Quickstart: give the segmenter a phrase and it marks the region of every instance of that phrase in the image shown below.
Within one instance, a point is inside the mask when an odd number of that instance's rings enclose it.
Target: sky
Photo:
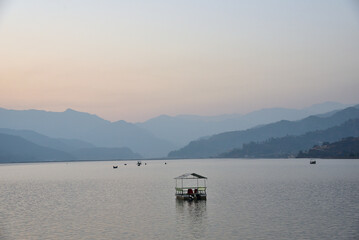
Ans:
[[[95,114],[112,121],[122,120],[138,122],[163,114],[173,115],[182,114],[212,115],[249,112],[258,109],[276,107],[301,108],[327,101],[334,101],[351,104],[359,103],[359,3],[355,0],[192,0],[173,1],[169,0],[86,0],[0,0],[0,107],[10,109],[39,109],[51,111],[63,111],[69,108]]]

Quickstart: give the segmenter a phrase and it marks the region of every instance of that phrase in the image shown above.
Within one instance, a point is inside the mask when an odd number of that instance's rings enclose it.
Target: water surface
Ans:
[[[0,239],[8,240],[17,239],[359,239],[359,160],[319,160],[316,165],[310,165],[308,159],[237,160],[233,159],[211,159],[207,160],[186,160],[146,161],[147,165],[136,166],[136,162],[89,162],[16,164],[0,165]],[[208,201],[190,202],[177,201],[174,196],[174,177],[187,172],[195,172],[208,177]],[[113,169],[112,165],[119,165],[118,169]]]

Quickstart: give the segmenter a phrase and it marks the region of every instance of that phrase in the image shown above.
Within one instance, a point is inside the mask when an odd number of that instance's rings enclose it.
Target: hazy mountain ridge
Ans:
[[[63,151],[58,150],[45,147],[35,144],[21,137],[0,133],[0,162],[25,162],[48,161],[69,161],[74,160],[74,157],[70,154]]]
[[[298,121],[288,121],[284,120],[274,123],[242,131],[237,131],[227,132],[211,136],[210,138],[191,142],[183,148],[169,153],[168,157],[177,158],[198,158],[213,157],[225,152],[227,152],[235,148],[241,148],[243,143],[248,143],[252,141],[263,141],[270,138],[281,137],[288,135],[302,135],[309,131],[322,130],[339,125],[350,119],[359,118],[359,109],[354,107],[350,107],[335,113],[328,117],[311,116]]]
[[[244,115],[240,114],[232,114],[213,116],[183,115],[174,116],[162,115],[141,123],[136,123],[136,125],[151,132],[156,136],[162,139],[165,139],[176,144],[177,147],[183,147],[191,141],[196,140],[203,137],[230,131],[245,130],[259,125],[263,125],[283,120],[288,120],[292,121],[301,119],[310,116],[329,112],[331,111],[343,109],[351,105],[332,102],[319,103],[303,109],[271,108],[254,111]]]
[[[186,141],[197,139],[203,141],[211,141],[213,132],[220,132],[224,129],[243,128],[254,125],[261,129],[257,123],[268,122],[284,118],[295,119],[303,115],[308,115],[309,111],[323,112],[323,110],[334,109],[344,106],[344,104],[328,102],[302,110],[277,108],[258,110],[245,115],[237,114],[232,114],[213,116],[179,115],[175,117],[163,115],[142,123],[133,124],[122,120],[114,122],[107,121],[95,115],[68,109],[63,112],[54,112],[38,110],[9,110],[0,108],[0,132],[20,136],[38,145],[66,152],[73,155],[74,159],[92,157],[86,153],[92,152],[94,156],[101,156],[93,152],[95,148],[105,156],[112,157],[116,151],[121,157],[120,150],[126,152],[128,147],[131,153],[127,158],[138,158],[142,156],[146,158],[163,157]],[[224,138],[223,142],[219,142],[212,148],[221,152],[226,143]],[[199,154],[198,157],[205,155],[207,150],[203,148],[203,154]],[[173,140],[177,145],[172,143],[164,138]]]
[[[359,119],[352,119],[347,121],[339,126],[332,127],[325,130],[321,130],[305,133],[307,134],[296,136],[287,136],[280,138],[272,138],[265,141],[257,143],[253,142],[244,144],[242,148],[234,149],[226,153],[221,153],[218,157],[225,158],[283,158],[296,156],[301,151],[305,151],[315,145],[320,145],[324,142],[333,142],[348,137],[359,137]]]
[[[86,160],[105,160],[128,159],[136,159],[143,158],[138,154],[134,153],[128,148],[99,148],[83,141],[72,139],[69,140],[65,139],[55,139],[27,130],[0,129],[0,162],[30,162],[53,161],[63,161]]]
[[[19,130],[3,128],[0,128],[0,133],[17,136],[21,137],[31,142],[41,146],[55,149],[67,152],[69,152],[82,148],[90,148],[95,147],[94,145],[87,142],[75,139],[63,139],[59,138],[59,139],[49,137],[30,130]]]
[[[51,112],[36,110],[8,110],[0,108],[0,127],[4,128],[32,130],[44,135],[55,138],[62,138],[77,139],[85,141],[99,147],[115,148],[122,147],[127,147],[136,152],[146,157],[157,157],[166,155],[170,150],[174,149],[174,145],[167,141],[159,139],[149,132],[131,123],[123,121],[111,122],[103,119],[95,115],[76,111],[69,109],[64,112]]]

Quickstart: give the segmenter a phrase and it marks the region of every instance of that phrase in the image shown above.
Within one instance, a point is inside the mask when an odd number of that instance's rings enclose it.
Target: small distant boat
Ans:
[[[176,186],[175,188],[176,192],[175,194],[177,199],[193,201],[191,200],[206,200],[207,196],[206,191],[207,190],[206,183],[207,177],[205,177],[195,173],[187,173],[182,175],[175,178],[176,182]]]
[[[316,164],[316,160],[310,160],[310,164]]]
[[[137,166],[141,166],[142,164],[142,162],[141,161],[137,161]]]
[[[119,167],[117,166],[113,166],[114,169],[117,169]]]

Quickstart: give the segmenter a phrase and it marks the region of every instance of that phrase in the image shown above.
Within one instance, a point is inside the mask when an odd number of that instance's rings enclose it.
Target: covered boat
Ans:
[[[194,173],[186,173],[182,175],[175,178],[176,184],[176,192],[175,194],[177,199],[188,200],[206,200],[207,196],[206,189],[207,191],[207,187],[206,183],[207,177]]]

